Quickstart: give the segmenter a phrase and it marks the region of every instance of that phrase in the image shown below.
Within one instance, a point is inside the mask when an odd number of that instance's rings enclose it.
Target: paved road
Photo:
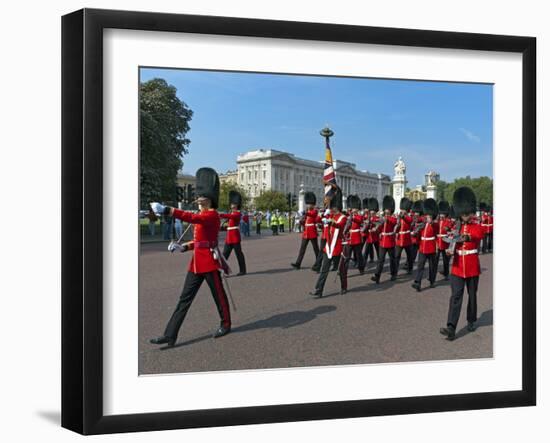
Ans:
[[[289,267],[299,249],[299,234],[286,233],[277,237],[266,235],[259,238],[253,235],[243,241],[249,274],[228,279],[238,310],[232,312],[233,332],[215,341],[211,336],[219,321],[215,306],[206,283],[200,290],[181,329],[176,347],[164,350],[148,343],[149,338],[161,335],[180,294],[190,254],[168,254],[165,244],[142,244],[140,259],[139,358],[140,373],[144,374],[351,364],[479,358],[491,358],[493,350],[492,255],[481,255],[482,274],[478,294],[479,329],[467,334],[465,314],[467,295],[464,301],[457,340],[448,343],[438,331],[445,323],[450,293],[449,283],[440,279],[432,290],[428,288],[419,293],[412,289],[410,276],[400,275],[397,281],[391,283],[387,273],[383,274],[381,284],[377,286],[370,281],[372,265],[363,277],[354,268],[349,271],[349,293],[341,296],[334,272],[329,275],[323,299],[313,299],[307,293],[313,289],[317,275],[307,268],[313,264],[313,253],[308,251],[301,271]],[[229,264],[237,270],[236,258],[231,255]]]

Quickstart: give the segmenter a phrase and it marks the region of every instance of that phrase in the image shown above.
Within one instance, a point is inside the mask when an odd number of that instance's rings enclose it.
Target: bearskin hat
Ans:
[[[393,214],[395,211],[395,201],[393,197],[388,195],[384,196],[382,204],[383,210],[388,210]]]
[[[476,197],[472,189],[468,187],[460,187],[454,192],[453,199],[453,206],[456,216],[472,214],[476,212]]]
[[[307,192],[306,192],[304,197],[305,201],[306,204],[311,205],[315,205],[316,203],[316,197],[315,193],[309,191]]]
[[[237,191],[233,190],[229,190],[229,201],[230,205],[235,204],[239,210],[240,209],[241,209],[242,202],[242,198],[241,194]]]
[[[343,201],[342,192],[340,188],[336,188],[335,192],[330,201],[330,205],[329,206],[332,210],[332,208],[336,208],[340,211],[344,210],[343,209]]]
[[[197,170],[196,175],[196,196],[207,198],[212,202],[212,207],[217,210],[218,206],[220,185],[219,177],[215,170],[211,168],[205,167]]]
[[[361,202],[360,198],[356,195],[349,195],[347,198],[347,208],[350,209],[361,209]]]
[[[432,198],[429,198],[424,201],[423,206],[424,214],[427,215],[434,217],[438,214],[438,206],[436,201]]]
[[[362,209],[367,210],[369,209],[369,198],[364,198],[362,201]]]
[[[444,200],[443,200],[439,202],[438,207],[439,213],[444,215],[448,215],[450,212],[450,206],[448,202]]]
[[[483,212],[488,211],[488,205],[484,202],[480,202],[479,205],[479,210]]]
[[[373,211],[378,212],[379,210],[379,204],[377,199],[373,197],[372,197],[368,199],[368,207],[369,211]]]
[[[400,200],[400,210],[410,211],[408,210],[410,210],[412,206],[412,202],[409,198],[405,197]]]
[[[423,201],[421,200],[416,200],[418,201],[414,201],[412,205],[412,211],[419,214],[423,214]]]
[[[456,213],[455,213],[453,205],[450,205],[449,210],[449,217],[454,219],[455,217],[456,219]]]

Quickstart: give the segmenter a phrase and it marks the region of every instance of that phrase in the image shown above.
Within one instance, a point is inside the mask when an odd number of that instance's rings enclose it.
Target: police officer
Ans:
[[[244,255],[242,251],[240,229],[239,230],[242,215],[240,211],[242,203],[242,197],[240,193],[231,189],[229,192],[229,199],[231,212],[226,214],[220,214],[220,218],[228,221],[228,224],[226,228],[227,234],[225,239],[225,243],[223,253],[224,258],[227,260],[234,249],[239,265],[239,272],[237,275],[246,275],[246,264]]]
[[[272,232],[273,235],[278,235],[279,228],[278,215],[278,211],[277,211],[271,215],[270,224],[270,225]]]
[[[447,340],[453,341],[456,337],[456,330],[460,315],[464,292],[467,287],[469,297],[467,311],[468,330],[472,333],[476,328],[475,323],[477,319],[477,292],[480,274],[479,249],[484,233],[482,226],[473,222],[473,216],[476,210],[476,198],[474,192],[468,187],[459,187],[453,195],[453,208],[457,218],[457,222],[454,233],[447,252],[452,258],[451,274],[450,278],[451,294],[446,327],[440,329],[440,333],[446,336]]]
[[[184,250],[191,250],[193,254],[179,300],[162,336],[149,340],[153,344],[165,344],[170,347],[175,344],[179,330],[190,307],[204,280],[207,282],[217,307],[220,318],[220,325],[213,335],[215,339],[229,333],[231,329],[231,320],[228,300],[221,279],[220,269],[224,268],[218,247],[218,235],[220,227],[220,218],[217,211],[219,192],[219,178],[216,172],[210,168],[200,168],[196,174],[196,191],[199,213],[184,211],[155,203],[156,210],[179,219],[185,222],[194,224],[194,240],[184,245]]]
[[[315,207],[316,203],[316,195],[312,192],[306,192],[304,197],[306,206],[306,211],[300,222],[304,227],[298,256],[295,262],[291,263],[291,266],[297,269],[300,269],[303,258],[305,254],[308,243],[311,243],[315,257],[316,262],[320,251],[319,250],[317,228],[316,226],[321,220]],[[312,268],[315,269],[315,264]]]
[[[379,247],[379,259],[375,273],[370,279],[379,285],[380,278],[383,268],[386,256],[389,255],[391,280],[396,280],[397,274],[397,270],[395,267],[395,229],[397,222],[397,218],[393,215],[395,211],[395,202],[392,196],[387,195],[383,199],[382,205],[384,213],[373,229],[378,230],[380,236]]]

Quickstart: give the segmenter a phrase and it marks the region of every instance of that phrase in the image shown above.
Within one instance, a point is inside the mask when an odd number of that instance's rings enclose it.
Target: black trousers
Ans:
[[[278,235],[278,225],[271,225],[272,233],[274,235]]]
[[[414,262],[416,261],[418,253],[418,245],[414,243],[412,244],[411,245],[411,260],[414,267]]]
[[[318,255],[317,253],[317,255],[315,263],[312,268],[314,270],[320,270],[322,262],[323,256],[323,251],[326,244],[326,239],[322,238],[321,239]]]
[[[479,280],[479,276],[463,278],[451,274],[450,278],[451,290],[451,296],[450,300],[447,325],[456,329],[460,316],[465,286],[468,291],[467,319],[468,323],[474,323],[477,319],[477,292]]]
[[[436,270],[439,266],[440,255],[441,257],[442,255],[443,265],[443,275],[446,277],[450,276],[449,275],[449,269],[450,259],[451,257],[447,254],[445,250],[443,250],[439,249],[437,253],[436,264]]]
[[[257,235],[261,235],[261,223],[256,223],[256,233]]]
[[[402,253],[404,249],[406,253],[407,263],[407,270],[409,273],[412,271],[414,262],[413,260],[412,251],[412,245],[409,245],[404,247],[398,246],[396,246],[395,251],[395,268],[398,272]]]
[[[374,261],[374,254],[376,250],[376,254],[377,260],[379,257],[379,243],[377,242],[372,243],[364,242],[366,243],[364,255],[364,261],[367,262],[368,260],[373,261]]]
[[[231,327],[231,320],[228,300],[221,280],[221,276],[219,271],[197,274],[189,271],[186,277],[183,289],[175,309],[165,329],[164,335],[171,338],[176,339],[180,328],[191,305],[203,281],[206,280],[213,297],[220,316],[221,325],[227,328]]]
[[[236,255],[239,266],[239,272],[246,273],[246,264],[244,255],[242,251],[241,243],[229,244],[226,243],[224,246],[223,255],[226,260],[228,259],[232,251],[234,250]]]
[[[363,272],[365,268],[365,260],[362,253],[362,244],[359,244],[355,245],[349,245],[350,253],[348,256],[347,261],[349,265],[349,256],[353,256],[353,258],[357,264],[357,268],[358,268],[360,272]]]
[[[482,251],[483,253],[492,252],[493,246],[493,233],[489,233],[484,235],[482,243]]]
[[[415,282],[421,283],[423,277],[426,260],[429,264],[429,274],[428,278],[431,284],[435,282],[436,275],[437,271],[436,260],[436,253],[431,254],[427,254],[419,253],[418,256],[418,260],[417,271],[416,275]]]
[[[317,259],[319,255],[319,247],[317,238],[312,239],[308,239],[302,238],[298,256],[295,263],[299,266],[300,266],[306,251],[307,245],[310,241],[315,255],[315,262],[317,262]]]
[[[284,224],[280,224],[279,226],[279,230],[280,232],[284,232]]]
[[[377,267],[375,273],[376,276],[380,276],[382,272],[385,260],[387,254],[389,255],[390,269],[390,274],[393,276],[397,275],[397,270],[395,266],[395,247],[387,248],[379,247],[379,251],[378,262]]]
[[[327,254],[324,251],[322,254],[322,261],[320,270],[320,274],[317,281],[315,288],[315,292],[321,294],[323,293],[324,287],[330,270],[331,264],[334,266],[338,266],[338,272],[340,279],[341,289],[347,289],[347,271],[345,263],[346,260],[342,260],[340,256],[329,258]]]

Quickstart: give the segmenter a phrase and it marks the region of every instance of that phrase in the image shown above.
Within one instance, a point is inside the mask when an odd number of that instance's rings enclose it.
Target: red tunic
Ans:
[[[236,244],[241,242],[240,231],[240,225],[241,215],[240,211],[232,211],[231,213],[225,214],[220,214],[220,217],[228,220],[227,230],[227,234],[225,240],[225,244]]]
[[[427,223],[420,231],[419,252],[425,255],[430,254],[435,254],[436,250],[437,239],[436,234],[438,231],[438,224],[434,222],[430,223]]]
[[[374,228],[379,219],[379,217],[375,215],[371,217],[368,217],[366,220],[367,225],[366,240],[367,243],[377,243],[379,240],[379,234],[377,230],[373,230],[371,233],[371,229],[375,229]]]
[[[329,250],[332,250],[332,254],[328,256],[332,258],[340,255],[343,249],[342,240],[343,242],[343,233],[347,220],[346,214],[338,214],[333,215],[329,216],[337,222],[334,224],[330,224],[327,236],[327,240],[326,244],[324,248],[324,252],[328,254]]]
[[[454,225],[452,221],[448,218],[443,218],[438,221],[437,240],[437,248],[444,251],[448,248],[449,244],[442,239],[449,233],[449,232],[453,230]]]
[[[349,242],[350,246],[353,246],[362,244],[362,240],[361,229],[363,221],[363,216],[359,215],[360,214],[351,215],[352,219],[351,226],[349,232]]]
[[[489,234],[493,232],[493,216],[492,216],[488,214],[484,214],[481,218],[481,225],[483,228],[485,234]]]
[[[302,239],[313,239],[317,238],[317,229],[316,224],[321,221],[321,220],[316,209],[313,209],[306,211],[305,216],[304,229],[302,235]]]
[[[194,224],[194,241],[190,245],[190,249],[193,250],[193,256],[189,264],[188,270],[197,274],[208,273],[219,269],[219,263],[214,258],[210,248],[217,247],[220,224],[220,216],[216,210],[204,210],[199,213],[190,212],[174,209],[173,214],[174,217],[183,221]]]
[[[380,247],[387,248],[391,248],[395,246],[395,238],[394,229],[397,222],[396,217],[392,216],[387,216],[384,223],[380,229]]]
[[[470,237],[470,241],[463,242],[456,245],[452,263],[451,273],[456,276],[463,278],[467,278],[480,275],[479,249],[479,244],[484,235],[483,229],[481,225],[474,223],[462,224],[459,234],[468,234]]]
[[[407,215],[403,215],[405,216],[401,217],[399,230],[396,235],[396,245],[402,247],[406,247],[412,244],[411,233],[412,217]]]

